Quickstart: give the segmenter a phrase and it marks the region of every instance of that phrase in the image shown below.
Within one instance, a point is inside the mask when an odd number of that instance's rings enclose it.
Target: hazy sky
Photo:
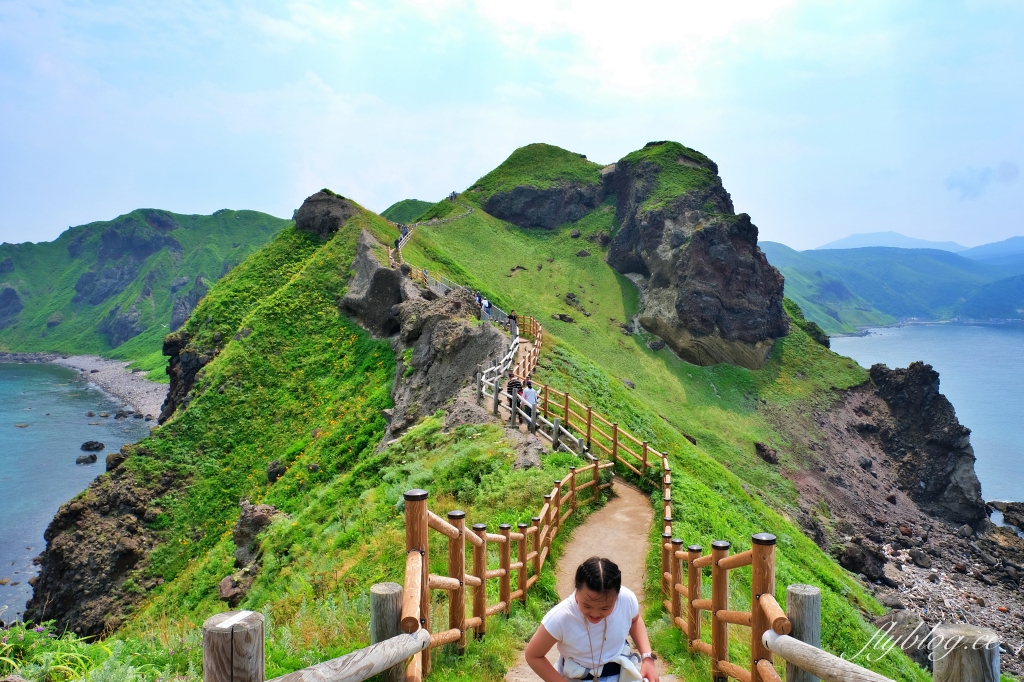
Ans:
[[[894,230],[916,237],[974,245],[1024,233],[1024,4],[1015,0],[806,2],[779,0],[672,2],[569,0],[237,3],[202,0],[111,2],[0,0],[0,241],[51,240],[70,225],[108,219],[137,207],[157,207],[188,214],[243,207],[288,217],[305,197],[325,185],[379,212],[400,198],[439,199],[452,189],[464,189],[521,145],[543,140],[609,163],[650,140],[675,139],[714,158],[738,210],[750,213],[764,238],[807,249],[854,232]]]

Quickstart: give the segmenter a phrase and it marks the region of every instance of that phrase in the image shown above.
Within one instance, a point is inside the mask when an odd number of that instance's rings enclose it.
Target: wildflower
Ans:
[[[44,632],[44,628],[41,626],[36,626],[38,627],[34,628],[34,631],[38,633]]]

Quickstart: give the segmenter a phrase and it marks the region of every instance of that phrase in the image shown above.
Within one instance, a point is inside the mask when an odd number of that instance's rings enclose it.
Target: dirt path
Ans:
[[[632,590],[643,605],[645,597],[643,589],[649,530],[653,519],[653,512],[649,499],[635,489],[616,479],[614,489],[616,496],[606,506],[592,514],[583,525],[575,530],[556,566],[556,585],[559,596],[564,598],[573,592],[575,569],[580,563],[597,553],[610,559],[618,565],[622,573],[622,584]],[[540,680],[527,665],[521,652],[518,663],[506,674],[506,682],[536,682]],[[554,662],[558,657],[554,647],[547,657]]]

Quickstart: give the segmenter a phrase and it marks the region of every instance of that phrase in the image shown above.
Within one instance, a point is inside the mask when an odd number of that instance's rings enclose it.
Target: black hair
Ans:
[[[585,587],[595,592],[601,593],[613,590],[617,595],[621,587],[621,573],[618,566],[609,559],[592,556],[577,567],[575,578],[575,588],[578,590]]]

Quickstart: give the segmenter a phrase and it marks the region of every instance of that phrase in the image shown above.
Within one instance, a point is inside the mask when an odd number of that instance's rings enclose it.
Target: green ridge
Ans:
[[[661,208],[671,200],[686,193],[712,186],[717,179],[717,169],[708,157],[679,143],[666,141],[649,144],[643,148],[626,155],[623,160],[635,164],[652,164],[657,168],[655,187],[642,206],[644,210],[649,211]]]
[[[587,160],[585,156],[551,145],[540,143],[535,143],[517,149],[499,166],[478,180],[471,188],[482,201],[495,193],[509,191],[518,185],[544,189],[555,186],[562,182],[573,182],[586,185],[600,184],[601,180],[600,170],[602,165]]]
[[[168,333],[174,297],[170,287],[178,281],[178,296],[191,292],[199,275],[210,285],[277,234],[290,222],[256,211],[221,210],[210,216],[184,215],[142,208],[110,221],[103,221],[68,229],[52,242],[0,245],[0,262],[9,257],[15,269],[0,275],[0,286],[13,285],[25,305],[15,324],[0,330],[0,349],[20,352],[51,351],[73,354],[88,353],[132,361],[134,367],[152,370],[151,379],[167,381],[162,370],[167,360],[160,355],[161,339]],[[123,268],[130,262],[126,255],[101,260],[104,233],[114,229],[146,238],[172,239],[181,247],[165,245],[138,262],[136,271],[119,292],[99,302],[74,301],[78,279],[89,270]],[[102,322],[115,307],[126,312],[134,303],[140,314],[141,333],[114,348],[100,331]],[[160,226],[177,224],[172,230],[155,229],[149,223]],[[69,246],[79,254],[72,257]]]
[[[429,202],[415,199],[406,199],[397,202],[386,209],[379,215],[393,222],[400,223],[409,223],[413,222],[425,211],[433,205]]]

